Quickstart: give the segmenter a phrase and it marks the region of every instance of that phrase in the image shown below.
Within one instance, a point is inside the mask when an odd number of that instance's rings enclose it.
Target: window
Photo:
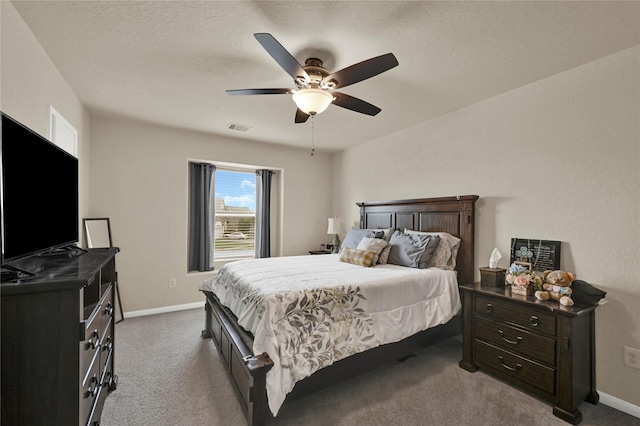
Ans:
[[[189,184],[188,208],[187,263],[189,272],[207,272],[228,262],[244,258],[266,257],[282,254],[282,205],[282,168],[277,171],[256,166],[228,163],[216,163],[200,160],[188,160]]]
[[[256,187],[256,175],[255,170],[243,171],[226,170],[222,168],[217,168],[215,176],[215,193],[214,260],[221,260],[242,257],[254,257],[255,253]]]

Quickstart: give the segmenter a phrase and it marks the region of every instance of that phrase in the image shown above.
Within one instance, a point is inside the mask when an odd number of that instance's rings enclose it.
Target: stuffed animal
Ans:
[[[535,297],[539,300],[548,300],[550,299],[558,301],[562,306],[573,306],[574,303],[571,297],[572,291],[570,287],[575,278],[573,273],[560,270],[546,270],[544,274],[543,290],[535,292]]]

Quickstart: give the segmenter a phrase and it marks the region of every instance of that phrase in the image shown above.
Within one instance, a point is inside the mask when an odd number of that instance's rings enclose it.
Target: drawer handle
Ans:
[[[108,336],[103,343],[103,349],[101,350],[106,351],[111,350],[112,346],[113,346],[112,339],[110,336]]]
[[[113,306],[111,302],[108,302],[108,303],[105,308],[103,312],[104,312],[104,314],[109,316],[113,315],[113,310],[114,310]]]
[[[105,378],[103,384],[102,382],[102,387],[107,387],[111,386],[112,380],[112,373],[111,371],[107,371],[105,374]]]
[[[500,363],[504,368],[509,370],[512,371],[517,371],[521,369],[522,367],[522,365],[518,363],[517,362],[516,367],[512,367],[504,363],[504,360],[502,356],[498,356]]]
[[[94,349],[98,346],[99,338],[100,337],[99,333],[97,329],[96,329],[92,332],[91,336],[92,336],[88,341],[87,343],[89,348]]]
[[[491,303],[487,303],[485,309],[487,313],[493,313],[493,305]]]
[[[507,339],[504,335],[504,334],[503,330],[498,330],[498,334],[499,332],[501,339],[510,344],[516,345],[521,343],[523,340],[524,339],[520,336],[517,336],[516,338],[517,340],[515,341]]]
[[[539,318],[537,316],[533,315],[532,315],[529,320],[530,324],[535,327],[539,325]]]
[[[97,394],[97,390],[99,387],[98,383],[99,383],[97,376],[95,374],[90,378],[90,383],[87,390],[87,397],[93,397]],[[91,386],[94,385],[93,387]]]

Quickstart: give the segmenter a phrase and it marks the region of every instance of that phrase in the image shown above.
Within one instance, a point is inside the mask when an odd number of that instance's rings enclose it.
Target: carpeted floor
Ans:
[[[276,418],[269,421],[268,426],[294,425],[317,426],[336,425],[344,426],[377,425],[411,426],[422,425],[480,425],[565,426],[569,424],[553,416],[551,404],[517,390],[482,372],[470,373],[457,366],[461,356],[461,339],[454,338],[422,351],[402,363],[396,362],[300,399],[285,404]],[[117,324],[115,361],[116,373],[119,377],[118,388],[106,398],[101,426],[136,426],[140,425],[187,426],[245,426],[246,422],[211,339],[204,340],[199,336],[204,324],[204,309],[190,310],[128,319]],[[583,416],[582,426],[640,426],[640,420],[602,404],[595,406],[585,402],[580,406]]]

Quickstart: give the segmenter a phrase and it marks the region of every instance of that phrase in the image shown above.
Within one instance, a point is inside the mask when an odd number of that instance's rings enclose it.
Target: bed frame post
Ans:
[[[266,353],[256,357],[252,357],[246,360],[249,371],[252,376],[253,385],[251,389],[251,401],[248,405],[246,414],[247,416],[248,425],[253,426],[265,426],[266,418],[271,416],[268,404],[266,389],[266,372],[264,369],[270,369],[273,364]]]
[[[201,331],[201,336],[204,340],[205,339],[212,337],[211,330],[210,306],[208,302],[208,300],[205,304],[204,308],[205,312],[205,329]]]
[[[214,294],[208,291],[203,291],[206,297],[205,311],[206,313],[205,328],[202,332],[202,338],[211,337],[217,349],[223,364],[250,426],[263,426],[266,420],[271,414],[268,408],[266,389],[266,374],[273,367],[273,362],[267,354],[253,355],[252,349],[243,339],[241,332],[234,327],[235,319],[225,311]]]

